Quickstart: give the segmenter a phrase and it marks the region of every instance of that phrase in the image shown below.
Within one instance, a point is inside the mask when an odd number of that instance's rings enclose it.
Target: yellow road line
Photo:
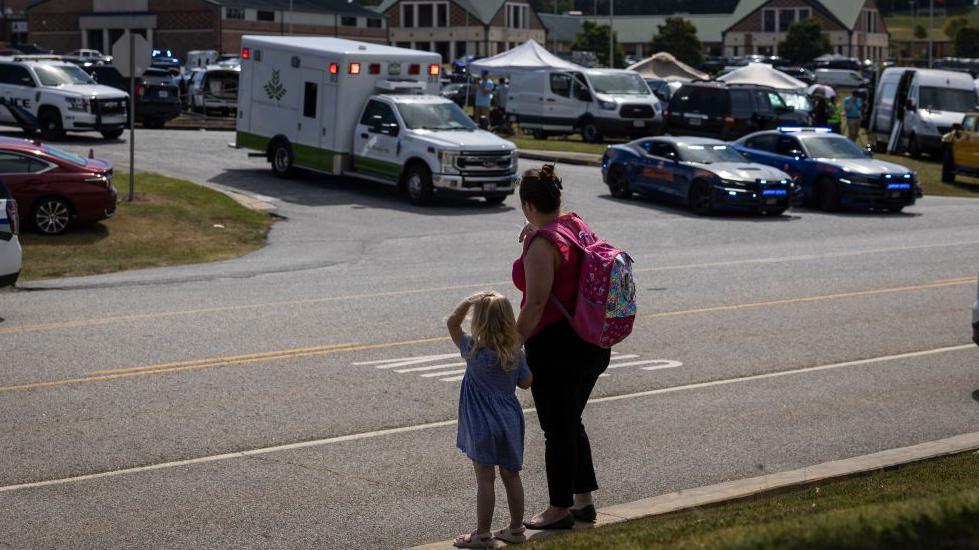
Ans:
[[[84,377],[0,387],[0,393],[69,385],[146,375],[177,372],[207,368],[249,364],[264,361],[276,361],[333,354],[413,345],[449,342],[448,336],[431,338],[366,344],[352,343],[293,349],[234,356],[210,358],[130,368],[94,371]],[[639,319],[651,319],[741,310],[811,302],[896,293],[966,285],[976,281],[971,277],[925,284],[779,300],[684,310],[643,315]]]
[[[446,291],[487,288],[512,287],[511,281],[479,283],[351,295],[235,305],[207,308],[154,312],[101,318],[38,324],[29,324],[0,327],[0,335],[15,334],[53,330],[61,330],[97,326],[141,320],[220,313],[257,309],[317,304],[349,300],[358,300],[442,292]],[[924,249],[979,245],[979,240],[953,243],[943,243],[917,246],[895,247],[814,255],[805,255],[737,260],[730,261],[642,268],[635,269],[636,273],[646,273],[742,265],[808,261],[861,256],[871,254],[902,252]]]

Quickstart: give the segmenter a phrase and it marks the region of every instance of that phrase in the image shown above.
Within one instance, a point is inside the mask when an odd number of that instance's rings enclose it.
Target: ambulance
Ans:
[[[258,151],[251,155],[265,157],[278,177],[290,177],[297,168],[337,176],[344,175],[398,186],[414,204],[429,204],[436,196],[453,195],[480,197],[491,203],[500,203],[513,193],[518,182],[516,145],[480,128],[453,102],[438,95],[441,60],[439,54],[327,37],[244,36],[242,46],[235,147]]]

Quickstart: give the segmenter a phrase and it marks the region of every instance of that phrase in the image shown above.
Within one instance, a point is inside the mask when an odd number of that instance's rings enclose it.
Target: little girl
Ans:
[[[510,543],[519,543],[526,540],[523,524],[524,492],[519,472],[522,468],[524,439],[524,415],[515,394],[515,385],[525,390],[531,386],[532,376],[521,350],[521,341],[510,302],[501,294],[494,292],[480,292],[459,303],[447,322],[448,332],[468,363],[460,391],[457,445],[473,462],[477,484],[477,530],[454,538],[454,546],[461,548],[488,548],[494,546],[494,538]],[[510,517],[509,527],[490,534],[490,528],[495,507],[495,469],[497,465],[506,491]],[[462,323],[472,307],[471,336],[462,331]]]

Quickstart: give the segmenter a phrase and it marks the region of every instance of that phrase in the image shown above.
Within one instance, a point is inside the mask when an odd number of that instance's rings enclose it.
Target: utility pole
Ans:
[[[929,5],[929,15],[928,38],[928,67],[932,69],[933,63],[933,46],[932,31],[934,19],[934,0],[930,0]]]
[[[909,0],[908,4],[910,8],[911,14],[911,46],[910,53],[912,61],[915,57],[915,49],[916,51],[914,31],[916,27],[915,22],[915,0]]]
[[[614,65],[614,0],[610,0],[609,11],[609,44],[610,48],[609,55],[609,68],[615,68]]]

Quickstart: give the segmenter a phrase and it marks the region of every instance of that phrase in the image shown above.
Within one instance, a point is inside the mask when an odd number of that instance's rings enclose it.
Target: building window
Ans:
[[[403,28],[429,28],[436,27],[443,28],[449,26],[448,6],[448,2],[413,2],[401,4],[401,20]]]
[[[776,11],[772,9],[763,10],[763,32],[776,32]]]
[[[783,9],[779,11],[779,32],[787,32],[789,28],[795,21],[796,10],[792,9]]]
[[[529,6],[525,4],[506,4],[506,27],[513,29],[524,29],[529,28]]]
[[[414,20],[415,5],[411,4],[401,4],[401,26],[405,28],[411,28],[415,27]]]
[[[368,28],[381,28],[382,26],[382,20],[378,18],[368,18],[366,24]]]
[[[436,4],[437,11],[437,15],[436,26],[441,27],[449,27],[448,16],[448,4],[442,3],[444,4]]]
[[[808,8],[798,9],[798,20],[801,21],[805,19],[807,19],[811,16],[811,12]]]
[[[265,11],[259,10],[256,17],[258,21],[275,21],[275,11]]]
[[[241,8],[225,8],[225,18],[231,20],[245,20],[245,10]]]
[[[347,27],[357,27],[357,18],[352,16],[341,16],[341,25]]]

